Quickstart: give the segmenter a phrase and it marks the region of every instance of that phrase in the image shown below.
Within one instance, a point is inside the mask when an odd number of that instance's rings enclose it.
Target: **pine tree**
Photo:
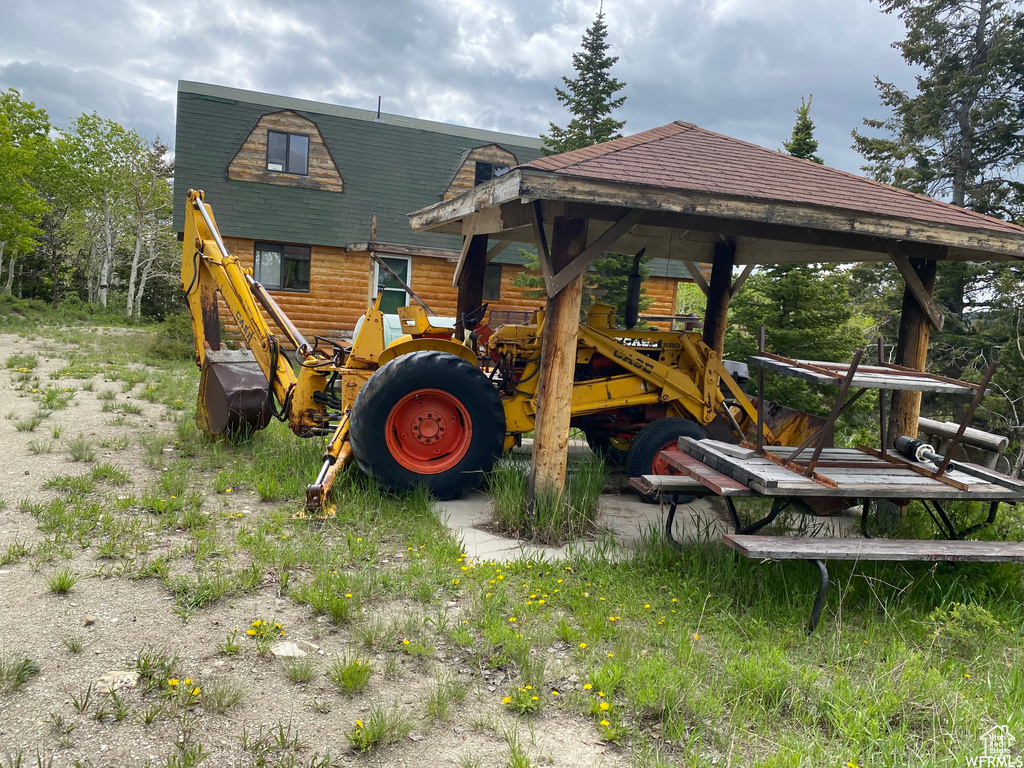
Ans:
[[[626,123],[612,118],[611,113],[625,102],[625,96],[613,98],[626,84],[610,76],[610,68],[618,61],[618,57],[608,56],[607,30],[602,7],[595,20],[582,37],[582,50],[573,54],[573,65],[578,77],[574,79],[562,76],[566,89],[554,87],[558,100],[566,106],[574,117],[564,129],[549,122],[549,135],[542,136],[544,153],[549,155],[562,153],[621,137],[620,131]]]
[[[865,119],[864,125],[888,135],[867,137],[854,130],[855,148],[868,160],[864,168],[878,180],[937,197],[947,197],[955,205],[1010,219],[1024,215],[1024,187],[1018,171],[1024,162],[1024,13],[1018,3],[1001,0],[879,0],[883,12],[900,16],[907,28],[907,38],[894,44],[908,64],[920,69],[914,95],[876,78],[882,102],[893,111],[887,120]]]
[[[814,125],[809,116],[813,94],[805,101],[801,97],[801,106],[795,110],[797,117],[790,140],[783,143],[784,150],[792,156],[812,161],[818,164],[823,164],[822,158],[815,154],[819,145],[817,140],[813,137]]]

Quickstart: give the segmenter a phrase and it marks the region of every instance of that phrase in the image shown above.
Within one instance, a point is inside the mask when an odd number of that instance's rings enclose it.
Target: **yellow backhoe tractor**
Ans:
[[[500,455],[534,428],[544,312],[538,310],[528,325],[504,325],[494,331],[470,317],[463,324],[474,331],[464,342],[453,338],[451,328],[435,326],[419,306],[399,308],[402,336],[386,343],[385,318],[375,304],[367,310],[350,344],[317,338],[310,345],[248,269],[228,253],[202,192],[188,191],[181,279],[188,298],[201,374],[196,417],[197,426],[212,437],[265,428],[272,417],[285,421],[299,437],[328,436],[321,472],[307,490],[307,509],[322,510],[335,475],[353,459],[385,489],[401,490],[424,486],[439,499],[451,499],[478,485]],[[630,476],[668,472],[656,457],[682,435],[733,440],[754,439],[757,411],[710,347],[695,332],[624,330],[614,327],[614,309],[595,303],[580,330],[571,404],[572,424],[582,430],[592,447],[612,460],[624,462]],[[813,426],[803,414],[774,405],[765,420],[764,444],[798,444]],[[218,296],[223,300],[238,330],[240,350],[222,344]],[[273,333],[261,312],[261,306],[282,336]],[[285,353],[285,346],[295,349],[295,368]]]

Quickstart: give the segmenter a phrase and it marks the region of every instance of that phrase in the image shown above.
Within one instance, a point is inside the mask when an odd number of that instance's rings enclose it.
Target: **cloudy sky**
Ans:
[[[381,95],[385,112],[529,135],[542,133],[550,120],[563,126],[569,119],[552,92],[561,75],[572,74],[571,56],[598,9],[598,0],[205,0],[35,0],[16,2],[3,3],[3,44],[0,48],[0,88],[19,88],[23,97],[46,109],[55,125],[64,127],[78,113],[96,111],[147,136],[173,139],[176,81],[193,80],[371,109]],[[612,54],[620,57],[612,73],[626,84],[627,101],[619,113],[629,134],[680,119],[777,150],[790,133],[801,97],[814,94],[812,114],[826,164],[856,172],[861,160],[851,148],[850,131],[865,117],[884,117],[874,86],[875,75],[908,87],[914,78],[890,43],[904,36],[900,19],[884,15],[870,0],[604,0]]]

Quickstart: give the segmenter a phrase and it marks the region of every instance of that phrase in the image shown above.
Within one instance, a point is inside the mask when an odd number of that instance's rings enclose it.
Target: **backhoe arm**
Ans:
[[[196,345],[196,362],[203,371],[196,423],[209,434],[223,434],[243,428],[263,428],[273,410],[271,397],[279,404],[280,412],[297,435],[321,434],[329,418],[324,405],[315,401],[314,395],[325,390],[332,358],[320,359],[266,291],[226,248],[210,209],[203,201],[203,193],[190,190],[187,197],[181,280],[187,294]],[[248,350],[222,351],[217,293],[223,298]],[[275,335],[270,330],[260,311],[260,304],[297,350],[302,363],[300,376],[296,376]]]

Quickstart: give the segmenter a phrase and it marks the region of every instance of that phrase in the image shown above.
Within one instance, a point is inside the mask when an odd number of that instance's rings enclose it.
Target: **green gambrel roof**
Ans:
[[[429,232],[412,232],[406,214],[438,202],[471,149],[495,143],[515,154],[521,164],[541,157],[541,139],[387,114],[378,123],[375,112],[312,101],[194,82],[178,81],[173,229],[182,232],[185,195],[188,189],[203,189],[224,236],[279,242],[342,247],[370,239],[371,216],[377,215],[377,241],[418,247],[461,249],[461,238]],[[344,192],[339,193],[227,179],[230,161],[263,115],[289,109],[317,124],[344,180]],[[682,264],[656,258],[648,264],[653,275],[689,277]],[[524,261],[514,245],[496,257],[498,262],[520,264]]]
[[[369,240],[372,214],[377,214],[377,241],[424,247],[460,249],[461,238],[431,233],[412,233],[406,214],[441,200],[459,160],[473,147],[496,143],[512,152],[523,163],[541,156],[539,139],[385,114],[378,123],[374,112],[199,83],[179,81],[175,154],[175,231],[182,231],[185,193],[189,189],[203,189],[223,235],[273,241],[338,246]],[[262,115],[289,109],[315,122],[334,158],[344,182],[344,192],[338,193],[227,179],[228,165]]]

